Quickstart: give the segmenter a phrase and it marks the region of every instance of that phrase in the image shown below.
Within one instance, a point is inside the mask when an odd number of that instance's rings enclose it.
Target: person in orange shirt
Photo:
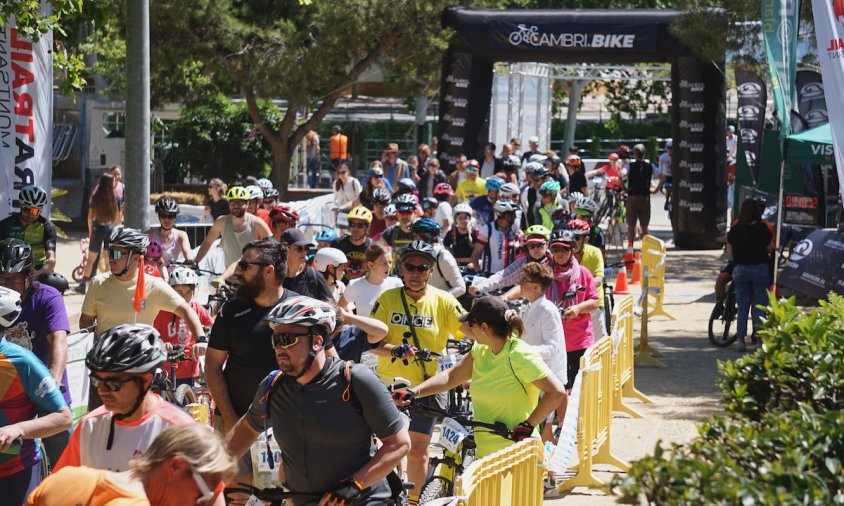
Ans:
[[[225,481],[234,475],[236,467],[234,459],[226,450],[222,437],[203,425],[192,424],[164,429],[156,438],[145,453],[130,463],[130,471],[117,472],[86,467],[66,467],[48,477],[27,499],[25,506],[51,506],[61,504],[85,504],[95,506],[118,503],[125,506],[174,505],[190,504],[205,505],[221,505],[225,503],[223,493]]]
[[[349,160],[348,153],[348,136],[341,134],[341,128],[338,124],[332,127],[332,134],[329,141],[330,147],[330,160],[332,171],[334,171],[340,164],[345,163]]]

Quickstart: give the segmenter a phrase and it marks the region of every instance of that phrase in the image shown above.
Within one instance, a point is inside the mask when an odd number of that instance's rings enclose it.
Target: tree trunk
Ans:
[[[292,138],[281,138],[276,142],[272,142],[271,147],[273,158],[272,169],[269,178],[279,192],[281,201],[287,200],[291,171],[291,166],[296,145],[290,145]]]

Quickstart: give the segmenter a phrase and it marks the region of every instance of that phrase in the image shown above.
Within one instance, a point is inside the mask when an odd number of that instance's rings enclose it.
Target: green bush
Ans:
[[[707,419],[698,424],[699,437],[686,445],[674,445],[667,451],[657,444],[653,455],[634,462],[627,476],[614,478],[611,484],[621,492],[622,502],[661,505],[716,504],[767,505],[815,505],[844,504],[844,409],[844,322],[844,298],[831,294],[817,311],[807,312],[796,306],[793,299],[779,301],[771,297],[760,349],[738,360],[720,364],[721,377],[718,382],[726,409],[726,416]]]

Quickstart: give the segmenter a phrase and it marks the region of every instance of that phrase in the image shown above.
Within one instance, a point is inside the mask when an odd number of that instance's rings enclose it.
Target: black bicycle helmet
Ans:
[[[131,251],[137,252],[144,254],[150,242],[149,238],[139,230],[120,226],[115,228],[110,237],[110,245],[115,246],[124,247]]]
[[[12,238],[8,238],[0,241],[0,273],[6,274],[27,273],[33,268],[32,249],[30,245],[21,240]]]
[[[427,242],[418,240],[412,242],[402,250],[401,257],[402,260],[410,256],[415,255],[424,256],[431,262],[435,261],[436,254],[431,244]]]
[[[55,272],[44,272],[39,275],[37,279],[40,283],[53,287],[62,294],[69,289],[69,282],[62,274]]]
[[[373,203],[386,205],[390,203],[391,199],[391,194],[388,189],[382,188],[378,188],[373,191],[371,199]]]
[[[167,355],[164,343],[159,333],[154,327],[144,324],[120,324],[104,332],[96,341],[86,357],[86,365],[91,372],[120,372],[140,374],[154,371],[159,366],[166,361]]]
[[[179,214],[180,210],[178,203],[173,199],[169,197],[162,197],[157,200],[155,207],[156,214]]]
[[[572,230],[565,229],[555,230],[552,236],[550,242],[551,245],[558,243],[573,245],[577,242],[577,237]]]

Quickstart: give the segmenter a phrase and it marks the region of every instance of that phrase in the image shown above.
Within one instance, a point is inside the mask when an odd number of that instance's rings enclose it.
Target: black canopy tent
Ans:
[[[670,32],[669,27],[683,12],[670,10],[472,10],[456,7],[444,11],[442,24],[456,32],[444,59],[440,97],[439,152],[445,164],[461,153],[474,153],[488,141],[493,69],[495,62],[610,63],[667,62],[672,63],[672,136],[674,140],[673,174],[674,178],[673,223],[675,243],[678,247],[696,249],[719,247],[723,242],[726,223],[725,122],[725,81],[723,62],[704,62]],[[700,22],[726,22],[718,10],[710,10]]]

